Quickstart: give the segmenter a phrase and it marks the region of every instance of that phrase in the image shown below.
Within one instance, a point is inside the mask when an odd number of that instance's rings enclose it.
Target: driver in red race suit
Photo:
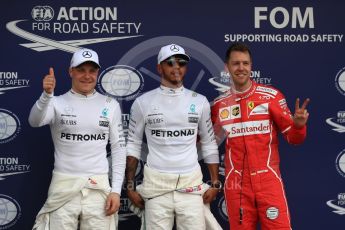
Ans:
[[[291,229],[290,218],[286,196],[279,168],[278,133],[282,133],[289,144],[299,144],[303,142],[306,136],[306,124],[309,114],[306,109],[310,99],[306,99],[301,107],[299,107],[299,99],[296,100],[296,113],[292,116],[283,94],[273,87],[255,83],[250,78],[252,63],[251,52],[245,44],[236,43],[229,47],[226,53],[226,65],[232,78],[233,84],[229,91],[215,99],[212,109],[212,118],[218,139],[221,133],[226,135],[225,170],[225,182],[224,186],[226,203],[231,229],[256,229],[257,223],[261,222],[261,229]]]

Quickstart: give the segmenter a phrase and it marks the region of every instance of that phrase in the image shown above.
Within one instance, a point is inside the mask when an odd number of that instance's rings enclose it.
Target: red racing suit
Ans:
[[[291,229],[290,218],[284,188],[279,169],[278,132],[283,134],[289,144],[298,144],[303,142],[306,136],[306,126],[300,128],[294,127],[292,116],[285,99],[281,92],[273,87],[257,84],[253,80],[250,89],[243,93],[235,93],[230,90],[216,99],[212,108],[212,117],[215,131],[218,136],[221,131],[226,134],[226,151],[224,160],[226,176],[224,186],[226,205],[231,229],[256,229],[257,223],[261,221],[261,229]]]

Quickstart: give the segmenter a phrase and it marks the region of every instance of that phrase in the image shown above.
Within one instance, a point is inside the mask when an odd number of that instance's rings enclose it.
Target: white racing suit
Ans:
[[[38,214],[33,229],[36,230],[58,230],[62,229],[67,230],[76,230],[78,226],[78,217],[80,213],[80,225],[81,229],[93,229],[117,229],[117,215],[107,216],[105,214],[105,204],[106,198],[112,188],[109,185],[108,174],[89,177],[72,176],[56,172],[54,172],[48,193],[48,197],[44,205]]]
[[[161,86],[142,95],[135,100],[131,108],[127,147],[127,155],[140,159],[144,133],[146,137],[149,152],[147,158],[147,166],[144,171],[144,181],[142,186],[138,187],[138,191],[145,200],[145,222],[146,229],[172,229],[175,215],[177,229],[200,230],[205,229],[205,210],[202,197],[202,175],[198,161],[198,155],[196,145],[198,137],[200,143],[202,156],[206,164],[219,164],[218,147],[215,140],[210,114],[210,107],[207,98],[183,87],[174,89]]]
[[[195,229],[218,230],[222,229],[213,215],[210,210],[209,204],[203,204],[202,197],[203,194],[210,186],[202,182],[202,174],[200,168],[192,173],[176,175],[176,174],[161,173],[145,166],[144,173],[144,180],[142,184],[137,187],[137,191],[145,199],[145,210],[140,210],[132,205],[130,209],[136,213],[142,220],[141,230],[150,229],[172,229],[174,222],[174,217],[176,213],[176,221],[177,229]],[[160,221],[158,222],[156,216],[158,213]],[[162,220],[161,216],[165,216]]]
[[[38,215],[34,229],[44,230],[65,229],[77,229],[79,217],[81,230],[92,229],[115,229],[105,226],[114,218],[105,216],[105,205],[106,197],[110,191],[120,194],[124,175],[126,156],[125,141],[122,128],[121,110],[118,102],[111,98],[100,94],[95,91],[89,95],[82,95],[71,90],[60,96],[55,96],[43,92],[41,96],[33,106],[29,116],[29,122],[32,127],[40,127],[49,124],[54,144],[54,172],[46,203]],[[110,188],[108,178],[109,166],[106,147],[110,142],[112,173],[112,188]]]

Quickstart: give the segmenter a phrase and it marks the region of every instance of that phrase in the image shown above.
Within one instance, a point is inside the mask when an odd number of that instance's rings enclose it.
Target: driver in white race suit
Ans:
[[[210,104],[204,96],[183,87],[183,80],[187,70],[187,64],[190,58],[181,46],[174,44],[161,47],[158,57],[157,69],[161,77],[161,86],[137,98],[132,105],[127,146],[127,164],[126,168],[127,194],[132,203],[138,207],[145,208],[143,225],[147,229],[153,230],[160,229],[172,229],[176,217],[176,228],[192,230],[213,229],[221,229],[211,213],[204,205],[214,200],[222,185],[218,179],[218,170],[219,162],[218,147],[215,140],[210,113]],[[141,157],[141,148],[144,132],[146,136],[149,151],[144,171],[144,178],[142,184],[136,187],[134,179],[138,161]],[[211,189],[203,183],[203,177],[199,163],[196,144],[198,135],[200,139],[202,155],[210,173],[211,181]]]
[[[29,117],[30,126],[37,127],[49,124],[55,149],[54,156],[55,160],[53,174],[46,202],[37,216],[33,229],[41,230],[59,230],[63,229],[68,230],[77,229],[79,224],[81,230],[91,229],[95,230],[116,229],[117,219],[114,215],[118,210],[120,205],[120,194],[124,176],[126,157],[125,141],[123,136],[120,105],[116,101],[95,91],[95,87],[100,67],[97,53],[89,49],[80,49],[73,54],[71,61],[69,72],[72,82],[72,87],[68,92],[60,96],[53,96],[56,80],[53,68],[50,68],[49,73],[43,80],[43,93],[32,108]],[[110,188],[108,174],[109,168],[106,147],[110,142],[112,159],[112,186]]]

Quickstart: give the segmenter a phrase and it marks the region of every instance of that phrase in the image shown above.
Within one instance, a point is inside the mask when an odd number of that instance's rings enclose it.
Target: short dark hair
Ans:
[[[252,60],[252,57],[251,52],[249,46],[243,43],[235,43],[233,44],[227,49],[225,57],[225,61],[226,63],[229,59],[231,54],[231,52],[236,51],[244,52],[248,52],[249,56],[250,56],[250,60]]]

